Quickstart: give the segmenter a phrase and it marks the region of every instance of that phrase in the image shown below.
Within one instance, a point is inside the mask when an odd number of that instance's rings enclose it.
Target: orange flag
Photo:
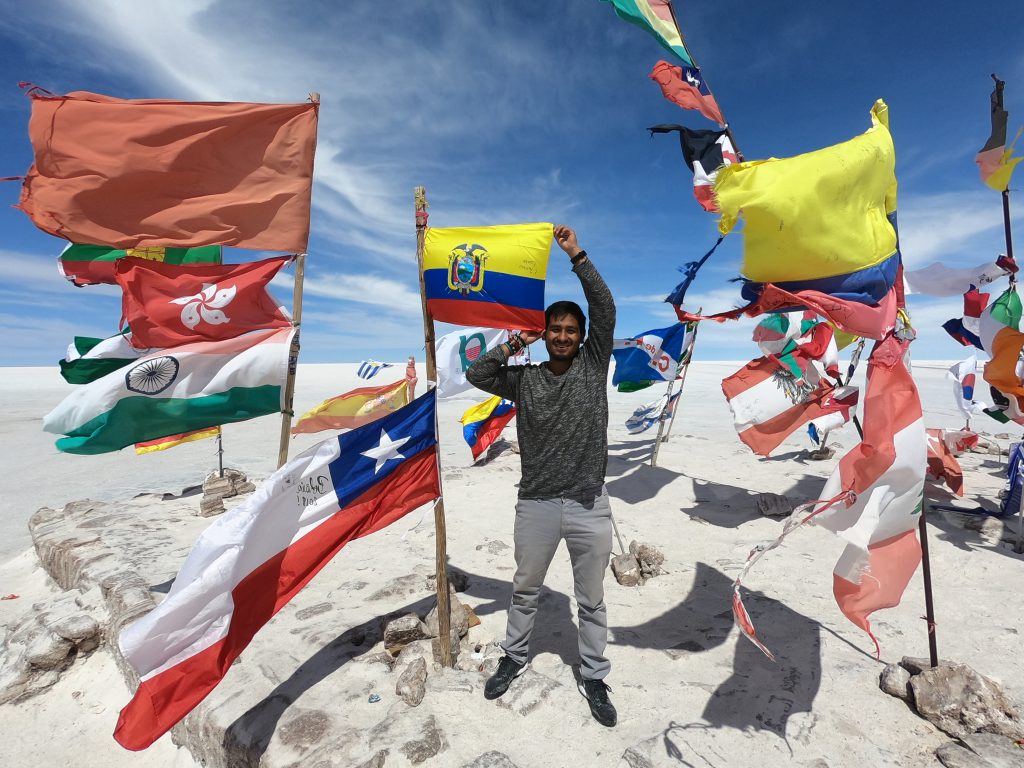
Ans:
[[[124,100],[86,92],[56,96],[34,88],[29,131],[35,158],[25,178],[18,207],[42,230],[75,243],[100,244],[122,249],[153,245],[186,248],[213,245],[298,253],[307,251],[311,189],[319,104],[198,103],[163,100]]]

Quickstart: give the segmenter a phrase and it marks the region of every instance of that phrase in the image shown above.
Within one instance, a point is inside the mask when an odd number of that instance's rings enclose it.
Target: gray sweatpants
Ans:
[[[515,556],[517,568],[513,581],[513,594],[509,611],[506,640],[503,647],[506,654],[520,665],[528,660],[529,643],[537,611],[540,589],[560,540],[565,539],[573,567],[575,597],[578,605],[579,649],[581,660],[581,676],[586,679],[603,679],[610,672],[610,663],[604,656],[607,640],[607,621],[603,583],[612,548],[611,510],[607,490],[602,487],[600,494],[581,498],[520,499],[517,504],[514,531]]]

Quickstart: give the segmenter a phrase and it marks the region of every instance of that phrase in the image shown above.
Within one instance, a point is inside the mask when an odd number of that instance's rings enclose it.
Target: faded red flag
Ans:
[[[683,108],[696,110],[709,119],[724,126],[725,122],[715,98],[705,83],[698,67],[674,66],[664,61],[659,61],[648,76],[659,85],[665,98]]]
[[[123,288],[122,319],[132,329],[131,344],[137,348],[165,348],[198,341],[212,341],[228,339],[256,329],[288,327],[291,323],[289,313],[267,292],[267,284],[291,257],[280,257],[251,263],[228,265],[174,265],[126,256],[115,262],[115,280]]]
[[[204,103],[163,100],[123,100],[84,91],[57,96],[33,88],[29,133],[35,160],[25,176],[19,206],[41,230],[76,243],[95,243],[122,249],[150,246],[186,248],[213,245],[299,253],[307,249],[318,103],[288,104]]]

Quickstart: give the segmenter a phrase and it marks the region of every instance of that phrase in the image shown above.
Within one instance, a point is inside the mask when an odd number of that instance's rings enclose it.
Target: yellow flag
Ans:
[[[894,255],[897,249],[896,232],[886,215],[896,212],[895,152],[888,126],[888,107],[879,99],[871,110],[872,127],[866,132],[844,143],[790,158],[745,162],[720,168],[715,181],[715,195],[721,211],[720,230],[724,235],[733,229],[741,212],[745,220],[742,274],[752,281],[774,283],[817,279],[847,274],[876,265]]]

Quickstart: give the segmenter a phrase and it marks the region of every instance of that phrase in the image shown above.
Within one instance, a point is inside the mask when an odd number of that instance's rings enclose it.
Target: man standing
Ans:
[[[502,660],[485,685],[484,696],[489,699],[500,697],[527,667],[529,642],[538,606],[540,588],[560,540],[564,538],[571,557],[578,610],[581,693],[587,698],[594,718],[604,726],[615,726],[617,715],[604,680],[611,667],[604,654],[608,637],[603,583],[612,547],[611,509],[604,483],[607,464],[607,380],[616,314],[612,295],[571,229],[561,224],[552,230],[559,247],[567,253],[587,299],[591,328],[585,342],[586,318],[578,304],[562,300],[546,308],[544,333],[526,332],[512,337],[475,361],[465,373],[472,385],[515,402],[522,472],[514,528],[516,569]],[[507,359],[543,336],[550,360],[539,365],[510,366]]]

